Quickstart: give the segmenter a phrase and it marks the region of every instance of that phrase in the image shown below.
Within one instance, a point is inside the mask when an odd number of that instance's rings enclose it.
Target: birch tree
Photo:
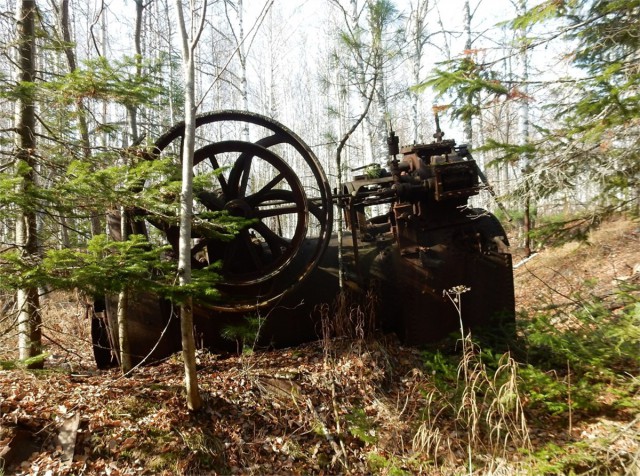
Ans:
[[[28,266],[30,261],[36,261],[38,252],[38,242],[36,212],[33,204],[27,197],[31,195],[36,185],[36,122],[34,93],[33,88],[36,78],[36,51],[35,20],[37,13],[35,0],[22,0],[17,3],[16,21],[17,29],[16,42],[17,46],[16,69],[17,86],[19,93],[16,103],[15,123],[16,174],[19,179],[17,194],[26,197],[21,205],[16,222],[16,244],[21,251],[22,258]],[[17,289],[18,325],[18,338],[19,356],[22,361],[41,354],[41,320],[38,291],[37,287],[27,286]],[[30,365],[41,366],[41,362]]]
[[[420,83],[422,79],[422,61],[425,47],[430,36],[428,32],[427,23],[427,17],[429,10],[429,0],[416,0],[415,4],[412,3],[407,27],[408,41],[410,48],[409,54],[411,61],[412,82],[415,86]],[[422,126],[421,113],[421,95],[414,90],[410,90],[411,106],[411,111],[412,137],[413,143],[421,143],[425,141],[421,133]]]
[[[195,147],[195,122],[197,105],[195,95],[195,55],[198,42],[204,27],[208,0],[204,0],[198,12],[194,1],[190,2],[189,15],[189,30],[186,23],[181,0],[175,0],[182,51],[185,87],[185,127],[182,152],[182,181],[180,197],[180,227],[178,268],[180,285],[185,286],[191,283],[191,222],[193,210],[193,159]],[[198,410],[202,404],[198,386],[195,358],[195,339],[193,333],[193,299],[187,295],[182,303],[180,312],[181,324],[182,352],[185,369],[185,380],[188,408],[193,411]]]
[[[472,44],[473,42],[471,24],[473,17],[471,10],[470,0],[465,0],[463,7],[463,27],[465,40],[464,49],[464,54],[473,57],[472,50]],[[463,117],[464,129],[464,142],[471,147],[473,146],[473,114],[469,113]],[[469,111],[471,111],[475,108],[473,103],[475,98],[470,94],[466,99],[467,102],[466,106]]]
[[[245,45],[244,10],[242,0],[238,0],[235,6],[229,2],[224,2],[225,11],[225,15],[227,19],[231,33],[234,39],[237,57],[240,65],[240,92],[242,99],[242,109],[249,111],[249,95],[247,73],[247,49]],[[234,23],[229,15],[228,7],[231,6],[236,13],[237,25],[237,33],[234,27]],[[246,124],[243,131],[244,140],[249,141],[249,126]]]
[[[516,41],[519,48],[518,56],[519,70],[520,95],[518,109],[518,125],[519,141],[521,146],[524,151],[521,157],[521,164],[524,183],[523,212],[523,223],[524,253],[525,257],[531,256],[531,233],[532,229],[531,208],[531,198],[530,187],[528,181],[531,170],[530,157],[527,147],[530,140],[530,128],[529,87],[528,83],[529,79],[529,55],[527,35],[527,28],[523,25],[518,29],[517,34]],[[527,10],[527,0],[518,0],[515,5],[518,16],[522,16],[526,14]]]

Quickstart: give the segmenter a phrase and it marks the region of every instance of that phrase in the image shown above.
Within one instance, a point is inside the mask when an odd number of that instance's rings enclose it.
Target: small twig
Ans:
[[[345,469],[349,466],[346,457],[346,455],[339,445],[336,443],[335,439],[316,410],[310,398],[307,398],[306,403],[316,422],[320,425],[322,432],[323,436],[327,439],[335,453],[334,460],[337,459],[342,464]]]
[[[65,352],[73,355],[80,359],[80,361],[86,360],[85,359],[85,358],[79,354],[77,352],[67,348],[59,342],[51,337],[50,335],[46,334],[43,331],[42,336],[48,340],[53,344],[57,346]]]
[[[526,263],[531,260],[538,255],[538,253],[534,253],[532,254],[526,258],[525,258],[519,262],[517,264],[513,265],[513,269],[518,269],[518,268]]]

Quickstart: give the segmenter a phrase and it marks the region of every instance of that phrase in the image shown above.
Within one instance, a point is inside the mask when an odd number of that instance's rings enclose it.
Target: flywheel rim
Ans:
[[[251,143],[246,138],[211,142],[195,150],[194,167],[212,156],[230,148],[243,149],[232,151],[240,154],[228,175],[227,191],[244,187],[249,179],[243,171],[241,160],[252,160],[256,155],[273,166],[284,177],[289,189],[278,188],[278,176],[271,180],[277,184],[268,184],[260,196],[256,192],[249,201],[243,197],[226,200],[231,197],[218,193],[217,197],[228,209],[237,206],[237,210],[265,208],[263,215],[276,212],[277,207],[289,208],[297,215],[299,223],[291,240],[291,253],[269,268],[265,274],[258,276],[248,273],[245,277],[228,272],[217,288],[223,293],[223,300],[205,303],[209,307],[224,311],[243,312],[274,303],[299,286],[317,266],[329,243],[333,218],[333,210],[331,192],[325,173],[313,151],[292,131],[280,123],[268,117],[244,111],[225,110],[197,115],[196,121],[196,133],[207,126],[223,125],[227,123],[238,125],[246,124],[268,133]],[[153,147],[151,158],[161,157],[170,146],[178,142],[181,151],[185,124],[180,122],[158,138]],[[296,160],[302,159],[312,179],[310,184],[300,185],[300,179],[286,160],[274,150],[281,146],[292,150]],[[263,224],[253,231],[265,241],[272,241],[264,247],[275,255],[279,236]],[[313,216],[317,238],[308,238],[309,216]],[[312,247],[312,252],[300,253],[303,242]],[[270,212],[265,203],[275,204]],[[308,190],[312,190],[315,196],[308,197]]]

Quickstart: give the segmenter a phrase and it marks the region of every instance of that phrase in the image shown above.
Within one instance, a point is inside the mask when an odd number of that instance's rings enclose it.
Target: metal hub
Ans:
[[[228,211],[230,215],[237,217],[247,218],[248,219],[253,218],[254,213],[254,209],[248,204],[246,200],[240,199],[235,199],[225,203],[224,210]]]

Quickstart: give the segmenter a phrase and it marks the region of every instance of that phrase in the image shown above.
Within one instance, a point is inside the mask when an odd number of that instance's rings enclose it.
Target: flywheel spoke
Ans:
[[[229,195],[229,188],[225,178],[222,173],[218,173],[217,178],[220,184],[221,189],[225,197]],[[212,154],[208,157],[214,171],[221,169],[221,168],[217,160],[216,156]]]
[[[276,256],[280,256],[283,252],[291,247],[291,242],[287,240],[275,232],[270,228],[263,223],[260,222],[253,225],[253,228],[264,238],[272,253]]]
[[[250,175],[251,168],[253,161],[253,156],[249,156],[244,160],[243,167],[241,177],[240,185],[239,185],[237,197],[246,197],[248,183]]]
[[[277,175],[265,185],[257,192],[251,195],[246,197],[247,201],[254,204],[260,201],[264,195],[270,191],[284,179],[284,174],[280,173]]]
[[[260,209],[255,211],[254,216],[261,219],[291,214],[299,213],[301,210],[300,206],[295,205],[291,206],[275,208],[268,208]]]
[[[216,171],[215,179],[200,180],[194,204],[198,225],[192,227],[192,255],[206,253],[206,262],[222,260],[220,289],[224,296],[222,301],[207,303],[212,307],[228,310],[247,310],[273,302],[302,282],[319,262],[330,238],[333,208],[330,187],[318,160],[306,144],[292,131],[270,118],[242,111],[218,111],[196,117],[197,147],[194,157],[194,175]],[[156,141],[152,156],[175,159],[183,148],[185,125],[180,122]],[[179,248],[179,230],[175,219],[158,216],[144,216],[147,220],[164,234],[175,252]],[[210,212],[219,212],[237,220],[243,228],[230,240],[224,237],[222,226]],[[302,249],[311,229],[314,235],[303,254]],[[242,131],[248,129],[255,142],[247,141]],[[308,199],[309,195],[314,197],[312,204]]]

